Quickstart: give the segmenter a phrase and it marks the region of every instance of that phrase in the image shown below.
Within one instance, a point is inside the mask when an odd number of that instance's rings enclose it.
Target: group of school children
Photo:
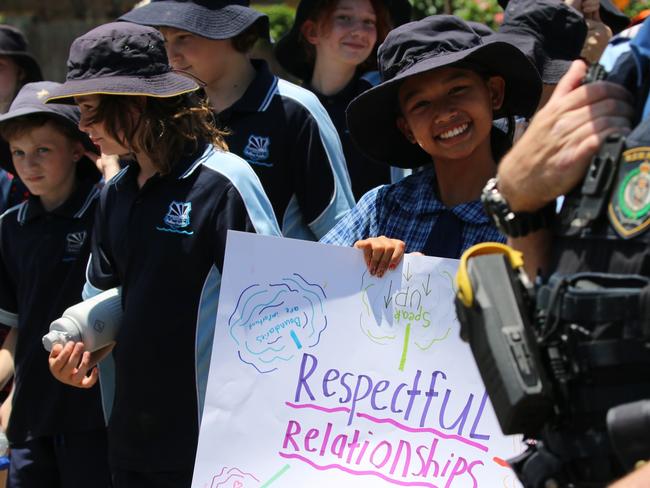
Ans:
[[[380,276],[397,266],[405,251],[455,258],[478,241],[505,241],[483,211],[478,195],[495,172],[499,160],[583,48],[589,30],[584,18],[601,17],[588,0],[583,0],[583,11],[556,0],[510,0],[500,32],[444,14],[412,22],[407,0],[301,0],[293,27],[275,46],[277,61],[302,87],[277,77],[266,62],[248,56],[257,39],[269,39],[268,18],[241,1],[153,1],[75,39],[70,48],[65,83],[45,82],[19,31],[0,25],[0,110],[0,135],[11,156],[4,156],[0,202],[6,210],[0,219],[0,323],[11,327],[0,354],[0,383],[14,376],[13,398],[0,409],[0,421],[11,441],[10,487],[190,487],[205,392],[227,233],[229,229],[361,248],[371,273]],[[49,356],[40,343],[51,322],[72,304],[113,287],[122,287],[123,321],[114,345],[90,354],[81,342],[55,346]],[[120,156],[117,173],[97,163],[108,155]],[[601,15],[621,19],[609,2],[600,2]]]

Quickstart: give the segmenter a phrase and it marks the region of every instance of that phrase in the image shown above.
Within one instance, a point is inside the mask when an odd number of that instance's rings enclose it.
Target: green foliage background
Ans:
[[[462,18],[483,23],[493,28],[498,27],[498,21],[503,12],[496,0],[410,0],[413,6],[414,18],[420,18],[430,15],[446,13],[449,9],[455,14]],[[265,13],[269,16],[272,36],[276,41],[291,28],[295,12],[294,8],[285,4],[264,5],[256,4],[254,8]],[[646,9],[650,9],[650,0],[631,0],[624,12],[631,17]]]

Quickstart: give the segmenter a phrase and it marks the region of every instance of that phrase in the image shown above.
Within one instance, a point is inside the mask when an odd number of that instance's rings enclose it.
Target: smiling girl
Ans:
[[[353,191],[356,201],[371,188],[391,182],[391,167],[378,164],[358,150],[351,141],[345,118],[345,110],[351,100],[376,84],[379,80],[376,70],[376,50],[392,27],[409,20],[411,6],[405,1],[363,0],[302,0],[298,6],[293,27],[277,44],[275,52],[279,62],[285,70],[303,81],[303,86],[316,94],[332,119],[342,142]]]

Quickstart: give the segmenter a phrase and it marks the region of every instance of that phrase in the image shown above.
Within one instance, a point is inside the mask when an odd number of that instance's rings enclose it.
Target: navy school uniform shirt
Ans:
[[[355,205],[340,139],[329,116],[314,94],[305,89],[274,76],[264,61],[253,60],[257,75],[242,97],[230,107],[216,115],[220,125],[229,130],[231,134],[225,137],[230,151],[248,161],[258,175],[271,202],[284,236],[309,240],[319,240]]]
[[[48,368],[48,353],[42,345],[42,336],[48,332],[50,323],[61,316],[66,308],[81,301],[81,295],[89,253],[95,206],[98,199],[99,189],[92,180],[83,180],[64,204],[50,212],[45,211],[38,197],[31,197],[25,202],[6,211],[0,218],[0,322],[19,329],[15,353],[15,388],[12,414],[8,429],[8,436],[13,444],[42,436],[93,430],[104,427],[105,423],[98,384],[87,390],[65,385],[54,378]]]
[[[333,95],[322,95],[310,86],[305,87],[314,92],[327,111],[337,130],[342,143],[348,171],[351,181],[355,201],[359,200],[368,191],[378,186],[391,183],[391,167],[385,164],[375,162],[366,156],[354,145],[347,127],[345,111],[350,102],[359,95],[376,85],[380,81],[378,72],[374,71],[360,76],[356,76],[340,91]]]
[[[115,368],[115,387],[113,408],[109,424],[109,462],[115,468],[139,471],[160,471],[190,469],[194,462],[200,415],[204,401],[227,233],[229,229],[279,236],[280,232],[270,204],[255,173],[241,158],[208,145],[205,149],[178,162],[167,176],[153,175],[140,189],[137,184],[138,166],[133,162],[110,180],[103,190],[98,210],[85,291],[86,296],[117,286],[123,287],[124,316],[113,353]]]

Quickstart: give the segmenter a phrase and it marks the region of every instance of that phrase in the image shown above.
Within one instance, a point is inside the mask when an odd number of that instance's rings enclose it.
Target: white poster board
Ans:
[[[210,373],[192,488],[411,487],[513,487],[519,485],[504,460],[522,451],[519,439],[502,435],[468,345],[459,340],[459,327],[453,305],[453,282],[458,260],[406,255],[401,265],[380,279],[369,275],[359,250],[302,241],[229,232]]]

